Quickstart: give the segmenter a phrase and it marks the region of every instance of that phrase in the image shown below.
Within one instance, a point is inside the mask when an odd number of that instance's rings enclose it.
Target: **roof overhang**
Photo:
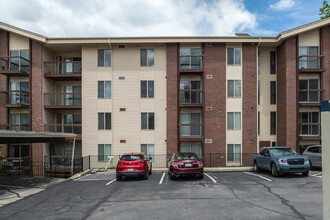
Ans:
[[[14,33],[31,39],[41,42],[45,43],[46,41],[46,37],[29,31],[13,26],[2,22],[0,22],[0,29],[6,30],[6,31]]]
[[[77,136],[76,134],[66,133],[59,133],[43,132],[23,131],[16,131],[0,130],[0,144],[10,144],[31,143],[39,143],[60,142],[64,142],[66,138],[72,138]]]

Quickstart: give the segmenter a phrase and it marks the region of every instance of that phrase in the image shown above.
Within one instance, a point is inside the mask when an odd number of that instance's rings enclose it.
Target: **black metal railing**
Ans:
[[[203,90],[180,90],[180,104],[203,104],[204,102],[204,95]]]
[[[2,66],[0,67],[0,71],[3,70],[7,70],[20,71],[28,73],[29,72],[30,62],[29,60],[21,56],[2,56],[4,57],[0,57],[0,60],[6,63],[6,66]]]
[[[323,69],[323,60],[324,56],[320,55],[302,55],[300,56],[299,57],[299,68],[300,70],[309,69]]]
[[[11,90],[9,91],[2,91],[1,93],[5,94],[7,102],[7,104],[18,105],[16,104],[25,105],[29,105],[29,93],[28,91],[18,90]]]
[[[45,106],[49,105],[54,106],[82,106],[81,93],[45,93],[44,96],[44,100]]]
[[[320,123],[300,123],[299,126],[299,135],[302,136],[307,136],[311,135],[312,137],[312,135],[316,136],[320,135]]]
[[[204,135],[204,125],[200,124],[179,124],[180,130],[180,136],[183,137],[203,137]]]
[[[300,89],[299,92],[299,102],[302,103],[318,103],[322,100],[323,90],[317,89]]]
[[[80,61],[61,61],[59,62],[44,62],[44,74],[81,74],[82,72],[82,62]]]
[[[7,130],[22,131],[29,131],[30,129],[30,125],[28,124],[0,124],[0,130]]]
[[[202,55],[181,55],[180,58],[180,69],[191,69],[189,70],[198,69],[196,70],[205,68],[204,67],[204,56]]]
[[[66,133],[71,133],[78,134],[78,135],[82,134],[82,124],[45,124],[44,127],[45,132],[49,132]]]

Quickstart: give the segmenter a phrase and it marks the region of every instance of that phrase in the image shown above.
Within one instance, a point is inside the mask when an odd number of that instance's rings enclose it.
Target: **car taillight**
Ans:
[[[174,162],[173,164],[172,162],[172,166],[184,165],[182,164],[184,163],[178,163]]]
[[[200,161],[198,165],[200,166],[198,167],[203,167],[203,163],[201,162]]]

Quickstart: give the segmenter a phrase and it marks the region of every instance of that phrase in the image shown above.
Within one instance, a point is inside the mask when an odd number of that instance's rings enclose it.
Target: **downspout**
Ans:
[[[75,147],[76,139],[77,135],[75,135],[74,138],[72,150],[72,154],[71,169],[71,174],[73,174],[74,161]]]
[[[261,37],[259,37],[259,41],[257,45],[257,88],[258,91],[257,95],[257,99],[259,99],[258,93],[260,92],[259,90],[260,88],[258,87],[259,83],[259,79],[258,78],[259,78],[260,68],[259,51],[259,47],[261,43]],[[257,128],[257,151],[255,152],[259,152],[260,147],[259,144],[259,132],[258,132],[260,128],[258,126]],[[257,127],[259,124],[258,120],[260,120],[259,113],[257,116]],[[257,112],[259,112],[259,108],[258,110],[259,104],[258,106],[259,100],[257,100]]]

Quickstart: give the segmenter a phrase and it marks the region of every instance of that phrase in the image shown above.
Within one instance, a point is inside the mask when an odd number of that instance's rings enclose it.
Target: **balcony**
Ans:
[[[29,60],[23,57],[19,56],[2,56],[4,57],[0,57],[0,61],[5,64],[4,65],[0,65],[0,74],[2,74],[8,76],[12,76],[27,77],[29,76],[29,72],[30,62]]]
[[[64,133],[71,133],[79,135],[77,136],[79,137],[75,140],[81,140],[82,128],[82,124],[45,124],[44,127],[44,131],[47,132]],[[70,140],[73,138],[68,138],[66,139]]]
[[[299,134],[300,140],[321,140],[320,131],[320,123],[300,123],[299,126]]]
[[[202,124],[179,124],[180,140],[183,141],[191,141],[202,140],[204,136],[204,125]]]
[[[180,107],[199,107],[203,106],[204,102],[204,95],[203,90],[197,89],[193,90],[180,90]]]
[[[45,93],[44,96],[44,101],[45,103],[44,108],[47,109],[69,109],[71,110],[80,109],[82,108],[81,103],[81,93]]]
[[[5,97],[6,102],[5,107],[12,108],[28,108],[29,106],[29,93],[28,91],[16,90],[12,90],[8,91],[3,91],[1,92]]]
[[[81,80],[82,66],[82,62],[80,61],[61,61],[59,62],[44,62],[44,74],[45,78],[48,78],[57,81],[79,81]]]
[[[300,90],[299,91],[299,105],[302,106],[320,106],[320,101],[322,100],[323,90],[317,89],[302,89]]]
[[[204,55],[180,55],[180,72],[183,73],[188,73],[190,74],[195,73],[199,74],[204,72]]]
[[[20,131],[30,131],[30,125],[28,124],[0,124],[0,130],[5,130]]]
[[[324,66],[324,56],[322,55],[303,55],[299,56],[299,72],[302,73],[319,72],[323,72],[325,71]]]

